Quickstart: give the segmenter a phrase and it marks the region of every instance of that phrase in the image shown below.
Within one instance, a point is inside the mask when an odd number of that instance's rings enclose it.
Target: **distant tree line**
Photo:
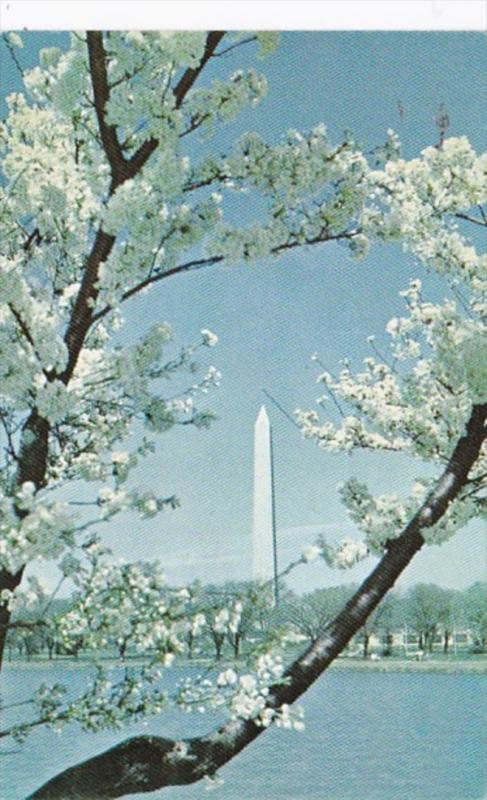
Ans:
[[[368,619],[351,644],[352,649],[359,644],[363,657],[369,656],[371,641],[379,645],[380,655],[391,656],[400,646],[405,647],[409,644],[416,644],[417,650],[432,653],[440,638],[443,653],[449,653],[454,635],[473,651],[484,652],[487,640],[487,583],[477,582],[464,590],[447,589],[434,584],[418,583],[405,592],[391,591]],[[294,628],[311,642],[317,639],[340,606],[357,590],[353,584],[317,590],[304,596],[289,594],[281,611]]]
[[[190,587],[192,611],[201,616],[204,635],[196,637],[190,626],[186,635],[186,651],[188,658],[234,659],[243,657],[261,643],[268,646],[270,640],[305,641],[313,643],[357,589],[353,583],[325,588],[299,595],[282,585],[280,606],[274,608],[271,588],[248,581],[205,586],[197,582]],[[479,653],[485,652],[487,645],[487,582],[477,582],[464,590],[447,589],[433,584],[419,583],[404,592],[397,590],[389,592],[349,645],[349,652],[367,657],[374,651],[384,657],[408,652],[408,647],[428,653],[439,649],[447,655],[454,648]],[[7,639],[7,657],[28,660],[37,655],[51,659],[59,657],[78,657],[83,651],[83,637],[66,641],[59,636],[57,622],[71,609],[74,597],[52,600],[46,612],[39,602],[29,606],[20,604],[13,616]],[[106,655],[122,659],[134,655],[121,639],[107,643]]]

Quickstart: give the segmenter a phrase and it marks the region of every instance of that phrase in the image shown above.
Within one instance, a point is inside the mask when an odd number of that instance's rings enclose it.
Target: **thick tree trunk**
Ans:
[[[383,653],[384,656],[391,656],[393,652],[394,640],[393,633],[390,631],[385,634]]]
[[[21,487],[24,482],[32,482],[37,490],[44,484],[48,451],[49,424],[34,408],[23,426],[16,479],[16,485]],[[5,569],[0,569],[0,592],[4,590],[13,591],[20,585],[24,571],[24,567],[12,573]],[[2,665],[6,639],[11,617],[11,613],[3,602],[0,606],[0,671]],[[15,510],[20,521],[27,514],[23,509],[19,508]]]
[[[11,613],[8,609],[6,605],[2,603],[0,606],[0,670],[1,670],[6,641],[11,617]],[[23,569],[13,575],[7,571],[2,569],[0,572],[0,592],[6,589],[12,592],[19,585],[23,574]]]
[[[224,638],[223,635],[218,634],[214,635],[215,654],[215,658],[217,661],[221,660],[222,650]]]
[[[212,774],[229,761],[265,730],[250,720],[234,720],[205,736],[176,741],[154,736],[141,736],[129,739],[97,756],[64,771],[31,795],[30,800],[104,800],[139,792],[148,792],[168,786],[190,784]],[[469,471],[476,460],[485,437],[485,423],[487,408],[486,404],[473,407],[465,435],[458,442],[447,467],[434,490],[398,538],[390,541],[385,555],[344,608],[327,627],[322,634],[285,672],[286,681],[271,688],[267,705],[271,708],[278,708],[284,703],[292,704],[321,675],[358,631],[424,543],[421,531],[437,522],[465,484]]]

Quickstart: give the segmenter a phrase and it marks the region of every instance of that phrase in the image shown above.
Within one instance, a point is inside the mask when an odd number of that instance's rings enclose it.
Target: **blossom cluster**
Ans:
[[[487,402],[487,339],[483,322],[472,313],[465,317],[459,310],[455,301],[448,299],[441,304],[426,302],[422,296],[421,282],[415,279],[402,294],[407,308],[407,316],[394,318],[385,326],[390,342],[390,359],[381,355],[375,344],[375,337],[369,337],[375,355],[364,359],[364,371],[354,373],[346,360],[337,376],[325,371],[317,379],[326,389],[318,402],[325,410],[331,405],[340,412],[338,421],[330,414],[324,422],[315,410],[297,412],[297,419],[305,436],[316,441],[321,448],[332,451],[363,449],[400,451],[425,461],[447,463],[462,432],[473,405]],[[418,478],[408,498],[392,495],[372,496],[365,485],[353,480],[346,483],[341,491],[342,499],[355,523],[366,533],[366,541],[374,552],[379,552],[388,540],[398,535],[426,498],[430,482]],[[428,541],[439,542],[447,538],[482,509],[482,494],[487,454],[484,447],[470,475],[470,484],[438,523],[424,534]]]
[[[245,668],[229,664],[197,677],[184,679],[173,696],[164,687],[164,668],[171,666],[175,658],[185,652],[189,633],[193,639],[214,631],[225,636],[237,631],[248,610],[246,601],[235,599],[203,613],[192,591],[168,586],[160,564],[144,562],[125,564],[115,562],[98,537],[92,535],[81,549],[79,559],[69,555],[63,558],[62,569],[77,585],[73,606],[50,622],[52,635],[69,653],[81,648],[94,656],[96,667],[93,677],[77,697],[67,692],[64,686],[42,684],[31,699],[36,716],[32,722],[11,729],[9,733],[21,741],[39,721],[60,731],[66,724],[77,722],[85,731],[118,728],[128,721],[159,713],[172,701],[186,711],[204,712],[211,709],[226,709],[232,720],[253,719],[257,725],[267,727],[271,724],[284,728],[303,729],[302,709],[274,704],[270,689],[283,682],[284,665],[272,642],[261,643]],[[117,667],[103,665],[100,658],[109,647],[117,648],[121,659]],[[294,640],[286,632],[279,636],[279,648]],[[124,661],[128,654],[138,655],[137,661]]]
[[[16,495],[0,494],[0,564],[3,569],[15,573],[27,563],[41,557],[45,559],[53,559],[59,556],[65,548],[73,543],[74,516],[68,504],[60,501],[53,501],[33,496],[34,488],[32,484],[24,484]],[[19,507],[23,513],[19,517]]]
[[[341,427],[326,424],[319,429],[317,412],[297,412],[306,432],[321,440],[324,446],[339,449],[351,449],[356,446],[400,450],[430,458],[446,457],[461,431],[471,404],[485,402],[487,398],[487,374],[485,370],[486,335],[483,323],[472,314],[467,317],[460,313],[454,300],[446,300],[441,304],[426,302],[421,293],[421,281],[416,279],[401,293],[405,301],[408,315],[391,319],[385,328],[390,340],[390,361],[383,355],[379,361],[375,355],[364,359],[364,371],[354,374],[347,359],[337,377],[325,370],[318,378],[327,391],[318,401],[324,406],[332,398],[357,412],[349,415],[342,413]],[[375,351],[375,336],[368,339]],[[368,429],[363,419],[372,423]]]
[[[244,135],[236,144],[234,151],[219,161],[211,157],[200,164],[191,174],[191,184],[196,186],[217,183],[223,188],[246,192],[252,189],[268,201],[269,215],[263,222],[246,228],[229,225],[223,221],[216,228],[215,236],[206,247],[210,255],[221,254],[231,261],[250,260],[280,253],[285,249],[337,239],[349,244],[353,255],[365,255],[367,240],[358,229],[358,220],[365,201],[368,166],[365,158],[352,141],[347,140],[337,147],[332,144],[324,125],[320,125],[309,132],[289,131],[283,143],[272,146],[255,133]]]
[[[32,698],[33,709],[36,715],[33,725],[42,722],[60,734],[65,725],[75,722],[85,731],[97,731],[105,729],[119,729],[130,719],[135,720],[142,719],[148,715],[160,713],[167,705],[167,694],[160,687],[161,670],[152,666],[135,669],[127,669],[121,679],[114,671],[105,669],[101,665],[97,665],[84,691],[76,698],[69,697],[66,687],[58,683],[50,685],[43,682],[37,689]],[[20,743],[30,734],[31,724],[24,723],[11,727],[10,735]]]
[[[359,223],[369,239],[399,240],[408,252],[450,280],[451,296],[436,304],[424,299],[421,280],[415,278],[401,294],[406,306],[406,315],[392,318],[385,328],[389,343],[388,355],[378,348],[375,335],[368,338],[373,354],[364,359],[362,371],[353,371],[348,358],[343,360],[337,375],[325,368],[317,380],[325,389],[318,403],[327,415],[324,421],[316,410],[297,411],[297,419],[305,437],[315,440],[323,450],[350,452],[357,449],[403,452],[421,460],[446,464],[464,430],[473,405],[487,402],[487,335],[485,330],[487,257],[477,252],[473,239],[467,237],[467,226],[487,226],[484,208],[487,198],[487,163],[485,155],[477,156],[466,137],[447,139],[440,146],[426,148],[419,158],[408,161],[400,158],[398,150],[381,168],[367,172],[369,191]],[[397,536],[427,498],[432,486],[430,477],[417,479],[408,497],[393,495],[373,497],[365,485],[351,479],[340,492],[352,519],[366,535],[365,545],[378,554],[389,539]],[[482,496],[487,456],[484,447],[469,477],[469,484],[437,524],[424,531],[426,541],[441,542],[483,510]]]
[[[0,606],[5,606],[11,612],[17,610],[18,608],[27,609],[34,607],[41,602],[46,602],[46,593],[43,586],[36,576],[28,576],[27,580],[28,586],[27,590],[22,590],[19,586],[12,590],[4,588],[0,592]]]
[[[122,655],[128,650],[138,653],[152,652],[154,661],[167,665],[171,663],[175,655],[183,650],[182,637],[188,625],[186,607],[188,597],[186,591],[172,590],[167,586],[164,573],[158,563],[143,562],[127,564],[118,564],[100,557],[91,541],[88,547],[89,567],[79,565],[75,578],[78,589],[78,598],[70,609],[57,620],[56,627],[61,640],[69,647],[70,642],[76,640],[82,643],[84,649],[95,652],[114,644]]]
[[[323,558],[329,567],[341,569],[348,569],[365,558],[369,555],[369,549],[366,543],[361,540],[355,540],[351,538],[344,538],[334,545],[329,542],[321,535],[315,543],[304,548],[302,554],[301,559],[303,563],[309,563],[319,558]]]
[[[487,154],[477,155],[466,137],[453,137],[444,140],[441,146],[425,148],[419,158],[408,161],[398,158],[387,161],[384,169],[369,172],[370,198],[362,216],[362,224],[370,235],[388,240],[400,239],[405,249],[440,274],[469,283],[478,303],[485,311],[487,255],[478,253],[473,241],[466,235],[465,224],[485,225],[484,205],[487,201]],[[470,215],[471,208],[481,213]]]
[[[209,677],[198,676],[194,679],[185,678],[181,683],[177,701],[181,708],[189,712],[194,711],[201,713],[211,710],[226,708],[231,720],[253,720],[259,727],[269,727],[272,723],[279,727],[298,730],[304,730],[303,712],[300,707],[291,708],[287,703],[276,706],[271,700],[271,687],[283,682],[284,669],[281,657],[271,652],[267,652],[258,656],[251,672],[238,673],[236,668],[229,667],[220,672],[214,680]]]

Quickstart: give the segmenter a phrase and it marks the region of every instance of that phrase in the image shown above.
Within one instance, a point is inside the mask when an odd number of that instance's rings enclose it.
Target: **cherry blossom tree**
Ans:
[[[2,242],[0,258],[0,414],[4,443],[0,503],[0,653],[22,585],[26,566],[39,558],[53,560],[76,587],[75,603],[55,624],[65,646],[78,642],[95,656],[110,640],[147,656],[142,666],[113,681],[101,663],[81,696],[67,699],[61,686],[40,685],[32,700],[32,721],[1,732],[21,739],[36,725],[59,727],[75,720],[86,730],[121,727],[125,721],[159,713],[172,699],[186,708],[227,710],[228,722],[205,736],[177,741],[151,736],[135,737],[51,779],[33,798],[116,797],[210,777],[270,725],[299,729],[304,725],[293,703],[330,664],[370,616],[412,557],[426,543],[443,541],[484,508],[486,406],[485,261],[468,238],[464,226],[486,227],[486,156],[477,156],[465,138],[445,139],[410,162],[401,159],[393,131],[370,163],[351,138],[333,146],[323,125],[307,133],[292,131],[275,146],[255,134],[244,135],[227,154],[209,153],[192,162],[185,149],[187,137],[213,128],[263,100],[266,80],[252,70],[234,72],[227,81],[204,82],[214,58],[237,47],[258,45],[264,55],[276,45],[273,34],[230,37],[217,33],[75,33],[66,54],[52,47],[41,52],[41,65],[24,73],[25,92],[8,96],[9,114],[0,131],[4,179],[0,190]],[[172,698],[161,688],[161,673],[205,627],[205,616],[194,610],[189,589],[168,587],[158,563],[116,563],[94,529],[127,509],[148,518],[178,503],[173,496],[157,497],[133,487],[129,473],[156,445],[155,436],[178,424],[207,427],[212,417],[201,403],[220,376],[212,364],[195,380],[195,350],[215,346],[217,336],[204,328],[200,341],[174,352],[170,329],[159,321],[130,345],[117,337],[135,295],[155,288],[171,276],[227,263],[276,257],[290,249],[342,241],[357,258],[376,240],[395,241],[451,285],[452,296],[439,305],[426,301],[416,280],[405,290],[406,316],[390,321],[391,360],[374,354],[356,375],[346,362],[337,376],[324,371],[322,405],[337,410],[322,421],[316,412],[299,411],[296,418],[305,436],[332,451],[360,448],[402,452],[436,467],[436,477],[419,478],[408,497],[373,496],[365,485],[349,480],[341,495],[364,540],[318,541],[305,550],[299,564],[321,557],[337,568],[345,568],[371,552],[380,558],[376,568],[304,653],[285,669],[279,649],[286,639],[256,651],[252,664],[181,685]],[[266,211],[257,225],[237,227],[225,213],[227,197],[242,191],[263,201]],[[221,611],[218,624],[224,637],[240,629],[241,602]],[[81,481],[94,483],[93,504],[76,508],[76,486]],[[167,395],[168,378],[187,375],[189,386]],[[148,434],[135,449],[129,438],[136,425],[144,425]],[[22,43],[16,34],[6,40],[11,49]]]

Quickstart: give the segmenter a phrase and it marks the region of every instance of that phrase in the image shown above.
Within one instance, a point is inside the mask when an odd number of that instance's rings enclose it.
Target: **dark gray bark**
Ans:
[[[16,479],[16,484],[20,486],[27,481],[32,482],[38,490],[44,484],[47,461],[49,425],[47,421],[40,415],[35,407],[27,419],[23,427]],[[23,567],[13,573],[1,567],[0,572],[0,590],[14,591],[20,585],[24,571]],[[1,670],[11,613],[6,604],[0,603],[0,670]],[[23,518],[26,512],[19,507],[16,512],[19,519]]]
[[[99,755],[66,770],[53,778],[30,796],[30,800],[97,800],[153,791],[168,786],[190,784],[212,774],[234,757],[265,730],[250,719],[230,722],[205,736],[176,741],[157,736],[141,736],[129,739]],[[470,470],[477,459],[486,434],[487,404],[474,406],[464,434],[457,443],[449,463],[435,488],[417,513],[396,539],[390,541],[382,559],[345,606],[319,637],[285,672],[288,683],[274,686],[269,694],[268,707],[277,709],[284,703],[291,704],[305,692],[343,650],[352,637],[357,633],[402,572],[424,543],[422,531],[439,521],[465,484]]]

